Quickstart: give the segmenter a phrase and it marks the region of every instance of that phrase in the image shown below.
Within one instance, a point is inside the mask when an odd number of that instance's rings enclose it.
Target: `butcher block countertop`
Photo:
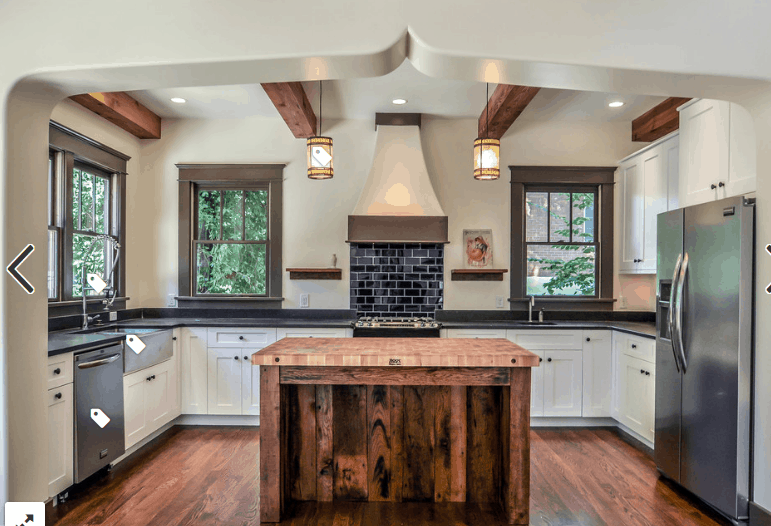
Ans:
[[[423,367],[538,367],[539,357],[507,339],[485,339],[399,338],[285,338],[264,348],[252,355],[251,365],[308,366],[365,367],[394,366]]]

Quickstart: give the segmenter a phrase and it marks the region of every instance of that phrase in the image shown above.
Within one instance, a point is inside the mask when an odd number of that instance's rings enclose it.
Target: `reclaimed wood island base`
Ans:
[[[252,364],[260,366],[261,411],[260,422],[260,514],[262,522],[280,522],[290,501],[401,501],[501,503],[508,524],[529,525],[530,443],[530,368],[538,365],[538,356],[505,339],[342,338],[284,338],[252,355]]]

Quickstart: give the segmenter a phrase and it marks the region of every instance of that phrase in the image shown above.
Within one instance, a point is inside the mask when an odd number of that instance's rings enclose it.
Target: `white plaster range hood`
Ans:
[[[437,199],[430,181],[423,154],[420,137],[420,114],[377,114],[376,116],[377,136],[372,168],[355,209],[348,222],[348,242],[362,243],[367,242],[407,242],[448,243],[448,221]]]

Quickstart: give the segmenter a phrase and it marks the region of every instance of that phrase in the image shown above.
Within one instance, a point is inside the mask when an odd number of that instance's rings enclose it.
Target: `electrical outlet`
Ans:
[[[620,308],[621,309],[626,309],[628,308],[628,304],[627,297],[625,296],[619,296]]]
[[[117,312],[110,312],[109,315],[109,321],[117,321]]]
[[[504,300],[503,296],[496,296],[496,308],[504,308]]]
[[[167,307],[175,307],[176,305],[175,294],[171,294],[170,292],[167,297]]]
[[[300,295],[300,305],[299,303],[300,308],[308,308],[309,306],[309,294],[305,293]]]

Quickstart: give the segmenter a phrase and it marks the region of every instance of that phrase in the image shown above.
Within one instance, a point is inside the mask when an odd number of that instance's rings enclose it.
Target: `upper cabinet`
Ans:
[[[680,174],[679,193],[681,197],[681,206],[688,206],[755,191],[756,171],[756,147],[754,127],[750,114],[740,106],[728,102],[704,99],[696,99],[680,107],[680,151],[679,164]]]
[[[617,174],[617,181],[619,185],[620,229],[620,273],[656,273],[656,223],[658,214],[678,207],[679,168],[679,135],[675,133],[667,136],[621,161]]]

